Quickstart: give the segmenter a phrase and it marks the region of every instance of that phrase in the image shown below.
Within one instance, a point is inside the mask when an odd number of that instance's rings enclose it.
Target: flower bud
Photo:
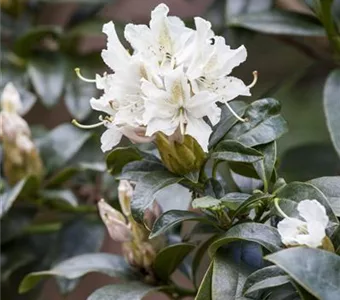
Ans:
[[[118,196],[121,208],[124,215],[128,217],[129,216],[131,215],[131,211],[130,204],[133,193],[133,189],[129,181],[125,180],[121,180],[118,187]]]
[[[1,97],[1,106],[2,110],[0,114],[0,138],[3,144],[4,156],[4,173],[9,184],[13,185],[28,175],[34,175],[40,178],[43,173],[43,167],[41,159],[37,150],[31,138],[31,133],[27,122],[18,114],[22,109],[22,105],[20,100],[20,96],[13,84],[8,83],[5,88]]]
[[[204,152],[200,146],[195,139],[188,135],[183,136],[183,142],[181,143],[177,141],[171,141],[167,136],[162,133],[157,133],[156,140],[156,144],[158,149],[160,153],[161,158],[165,166],[172,172],[179,175],[184,175],[196,171],[200,170],[205,161],[206,156]]]
[[[112,239],[118,242],[125,242],[130,241],[132,237],[132,233],[129,226],[126,223],[125,217],[118,211],[105,202],[102,198],[98,203],[99,213]]]
[[[153,208],[147,208],[144,213],[144,222],[147,228],[150,229],[151,229],[154,223],[162,213],[162,209],[160,205],[156,202],[158,201],[154,201],[152,207]]]
[[[10,113],[19,113],[22,109],[22,104],[21,102],[19,93],[11,82],[7,83],[3,91],[1,98],[1,109]]]

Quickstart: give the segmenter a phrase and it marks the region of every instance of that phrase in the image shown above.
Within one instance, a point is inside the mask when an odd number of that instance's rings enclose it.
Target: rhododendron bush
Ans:
[[[234,74],[238,67],[247,63],[249,48],[231,46],[220,30],[215,34],[212,24],[204,18],[196,16],[190,26],[169,12],[167,5],[161,3],[152,10],[149,24],[128,24],[123,28],[111,21],[103,24],[102,31],[107,40],[106,48],[101,51],[101,57],[107,67],[107,73],[75,65],[76,82],[83,87],[82,94],[94,112],[95,117],[90,119],[74,112],[73,125],[65,124],[44,135],[36,136],[22,116],[25,112],[21,93],[12,82],[6,83],[1,98],[1,131],[4,183],[1,215],[8,232],[4,239],[14,240],[9,222],[18,222],[11,214],[31,210],[32,215],[15,235],[26,255],[17,260],[21,267],[34,260],[30,248],[44,248],[41,244],[56,241],[53,253],[36,267],[27,271],[19,286],[20,293],[37,290],[43,278],[55,275],[60,290],[65,294],[73,290],[82,276],[96,271],[120,280],[97,289],[89,296],[89,300],[114,299],[140,299],[155,292],[156,300],[161,293],[171,299],[193,298],[199,299],[311,299],[332,300],[340,298],[340,176],[326,176],[300,181],[288,180],[281,171],[277,140],[287,133],[289,125],[281,113],[281,104],[269,93],[251,102],[252,90],[261,79],[261,73],[254,70],[246,80]],[[310,16],[272,9],[269,1],[238,1],[243,8],[234,1],[225,2],[229,13],[241,10],[230,22],[230,26],[239,28],[234,34],[250,34],[240,28],[284,36],[295,36],[294,43],[298,43],[301,36],[327,36],[332,53],[329,59],[334,67],[326,81],[323,96],[326,121],[335,150],[340,155],[340,50],[339,1],[305,1],[310,9]],[[98,252],[105,233],[121,247],[121,255]],[[24,235],[53,232],[53,238],[28,243]],[[36,70],[28,69],[34,87]],[[100,132],[100,140],[93,137],[92,132]],[[36,204],[44,206],[37,214]],[[77,196],[85,200],[79,206]],[[55,222],[44,223],[49,216]],[[72,249],[67,255],[61,254],[68,248]],[[307,151],[298,158],[303,161]],[[66,72],[72,72],[70,65]]]

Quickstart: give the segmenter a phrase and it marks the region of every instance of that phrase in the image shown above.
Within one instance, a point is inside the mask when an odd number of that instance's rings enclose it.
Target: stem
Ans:
[[[197,293],[197,291],[189,289],[184,288],[173,284],[173,286],[169,287],[165,292],[174,299],[179,299],[187,297],[195,297]]]
[[[275,207],[280,214],[285,218],[289,218],[289,216],[283,212],[283,211],[279,206],[278,201],[279,203],[279,198],[275,198],[274,201],[274,203]]]
[[[48,233],[52,232],[57,231],[61,228],[62,224],[63,223],[57,222],[56,223],[52,223],[42,224],[31,225],[24,230],[24,233],[30,234],[43,233]]]
[[[338,59],[340,56],[340,37],[335,26],[332,15],[332,6],[333,0],[323,0],[319,2],[320,6],[317,12],[318,16],[324,27],[326,31],[329,40],[332,46],[336,53]]]

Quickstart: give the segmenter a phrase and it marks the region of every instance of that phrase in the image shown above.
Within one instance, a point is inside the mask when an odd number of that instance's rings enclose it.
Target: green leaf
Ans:
[[[209,247],[209,252],[212,257],[216,251],[222,246],[226,244],[234,241],[241,240],[251,241],[257,243],[261,245],[270,251],[273,252],[277,251],[281,249],[281,238],[276,228],[264,224],[258,223],[243,223],[234,226],[218,239]]]
[[[192,201],[192,206],[193,208],[208,209],[217,209],[221,207],[222,202],[219,200],[210,196],[204,196],[206,197],[197,198]]]
[[[167,186],[177,183],[183,179],[169,172],[165,171],[157,171],[149,173],[143,177],[137,183],[131,201],[131,208],[132,214],[137,221],[142,221],[145,209],[154,201],[156,193]]]
[[[195,286],[197,286],[198,280],[197,275],[199,267],[203,257],[207,251],[212,242],[216,239],[217,235],[213,235],[211,236],[202,242],[201,242],[199,246],[197,246],[195,252],[194,251],[191,267],[192,274],[191,277],[193,280]]]
[[[212,284],[213,266],[213,262],[211,262],[203,278],[198,290],[195,300],[212,300]]]
[[[248,121],[237,123],[226,135],[225,139],[235,139],[246,146],[251,147],[258,145],[269,143],[277,139],[287,131],[287,126],[286,122],[280,114],[280,104],[277,100],[271,98],[267,98],[255,101],[249,105],[243,117]]]
[[[242,296],[242,288],[246,280],[247,276],[249,272],[245,269],[243,265],[235,262],[226,251],[218,251],[215,256],[213,261],[212,284],[212,300],[236,299],[241,300],[249,299]]]
[[[309,183],[318,188],[327,198],[336,216],[340,217],[340,176],[333,176],[331,177],[323,177],[310,180]]]
[[[65,81],[66,73],[66,66],[65,59],[59,55],[55,55],[50,53],[47,57],[42,56],[31,58],[28,64],[28,73],[33,86],[36,92],[39,96],[46,107],[50,108],[55,105],[58,101],[62,93]]]
[[[240,143],[236,141],[230,140],[224,140],[218,144],[215,150],[211,155],[211,158],[218,160],[239,162],[252,163],[261,160],[263,157],[262,153],[252,148],[247,147]]]
[[[232,221],[239,215],[244,213],[263,201],[264,201],[272,197],[271,195],[259,193],[251,196],[246,200],[241,203],[237,208],[235,212],[233,213],[232,217]]]
[[[325,85],[323,99],[326,118],[328,129],[330,133],[331,139],[336,150],[340,157],[340,121],[338,113],[340,110],[340,103],[339,99],[340,89],[340,68],[332,72],[328,77]]]
[[[62,33],[62,28],[54,25],[41,25],[37,27],[32,27],[15,41],[14,50],[18,55],[23,56],[27,56],[32,53],[34,48],[42,39],[51,37],[55,39],[58,39]]]
[[[274,10],[269,11],[265,11],[236,16],[229,19],[228,26],[235,27],[239,27],[256,31],[268,34],[286,35],[299,36],[325,36],[325,31],[321,25],[317,24],[315,18],[305,15],[293,12]]]
[[[119,179],[123,179],[135,181],[139,181],[143,176],[147,174],[147,172],[160,171],[165,171],[166,169],[163,164],[159,161],[149,160],[144,159],[142,160],[138,160],[127,163],[123,168],[121,173],[122,173],[119,177]]]
[[[128,163],[142,159],[142,156],[138,148],[134,147],[117,147],[108,154],[106,160],[107,168],[109,172],[113,175],[120,173],[125,165]]]
[[[332,300],[337,299],[339,295],[340,277],[340,257],[330,252],[318,249],[299,247],[294,247],[277,252],[266,257],[266,259],[280,267],[300,285],[310,293],[319,299],[328,300]]]
[[[229,193],[220,199],[221,202],[223,202],[223,205],[231,210],[235,210],[243,203],[252,196],[250,194],[240,193],[234,192],[236,193]]]
[[[66,83],[64,99],[67,108],[71,115],[76,119],[80,121],[84,120],[90,114],[91,110],[90,102],[89,102],[91,98],[96,96],[97,90],[94,84],[90,84],[81,80],[73,78],[71,79]]]
[[[161,234],[162,234],[168,230],[172,227],[184,221],[197,221],[207,223],[212,223],[208,218],[204,216],[197,213],[188,211],[180,210],[171,210],[164,212],[155,222],[151,231],[150,236],[149,238],[153,238]]]
[[[265,145],[258,146],[257,149],[259,152],[263,153],[263,160],[255,162],[253,164],[259,176],[262,180],[264,184],[265,190],[268,190],[268,186],[271,180],[275,167],[276,160],[277,156],[277,150],[276,143],[275,141]],[[276,178],[274,178],[275,182]]]
[[[292,200],[298,203],[301,201],[308,199],[315,199],[321,203],[325,207],[327,215],[331,221],[337,224],[339,223],[325,195],[316,187],[309,183],[294,182],[288,184],[278,191],[277,195],[279,198]],[[295,215],[289,215],[293,217]]]
[[[159,278],[166,282],[167,282],[172,273],[175,271],[178,266],[183,260],[195,247],[195,245],[188,243],[178,243],[180,244],[171,245],[167,247],[162,249],[157,255],[154,263],[153,268]]]
[[[46,168],[50,171],[54,170],[61,167],[67,163],[82,147],[85,143],[90,137],[91,133],[88,131],[81,130],[70,124],[62,124],[52,130],[49,134],[38,141],[39,148]]]
[[[112,277],[131,279],[135,278],[135,274],[130,267],[125,261],[123,257],[111,254],[103,253],[94,253],[92,254],[85,254],[70,258],[56,265],[50,270],[30,273],[24,278],[20,285],[19,290],[20,293],[25,293],[36,285],[43,277],[50,276],[58,276],[70,279],[78,278],[88,273],[95,272],[103,273]]]
[[[238,121],[235,117],[230,111],[226,105],[221,106],[221,117],[220,121],[213,129],[213,131],[210,137],[209,146],[209,148],[214,147],[225,135]],[[235,112],[241,117],[242,117],[245,111],[247,106],[244,102],[240,101],[233,101],[229,104]]]
[[[286,283],[290,282],[289,278],[283,270],[276,266],[271,266],[260,269],[249,275],[244,285],[243,289],[243,293],[249,296],[255,292],[265,289],[286,284]]]
[[[149,293],[153,291],[157,291],[159,288],[152,286],[139,282],[130,282],[126,284],[118,284],[105,286],[98,289],[90,295],[87,299],[88,300],[140,300]]]

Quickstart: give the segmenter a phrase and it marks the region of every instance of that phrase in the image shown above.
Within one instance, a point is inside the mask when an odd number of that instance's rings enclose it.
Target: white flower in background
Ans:
[[[276,206],[281,214],[286,217],[278,223],[278,230],[281,236],[282,241],[285,245],[290,246],[304,245],[315,248],[321,246],[323,240],[326,236],[325,230],[329,221],[329,219],[326,213],[325,207],[316,200],[303,200],[298,204],[297,209],[300,216],[303,220],[295,218],[289,217],[277,206]]]
[[[10,83],[7,83],[3,91],[1,98],[1,109],[8,112],[13,113],[18,113],[18,115],[23,108],[20,97],[19,93],[13,84],[14,83],[8,82]]]
[[[158,132],[162,132],[173,140],[183,141],[183,135],[190,135],[196,140],[204,151],[208,151],[208,142],[212,130],[203,117],[207,117],[213,126],[220,121],[220,109],[216,106],[216,102],[224,102],[239,120],[244,121],[231,108],[227,102],[241,95],[250,96],[250,89],[254,83],[247,86],[238,78],[230,76],[231,71],[245,60],[247,56],[246,49],[242,46],[234,50],[227,46],[223,37],[213,35],[210,22],[195,17],[196,31],[187,27],[178,17],[168,16],[169,8],[164,4],[160,4],[152,11],[149,26],[130,24],[126,25],[124,33],[126,39],[131,45],[133,52],[129,53],[119,40],[113,23],[109,22],[103,26],[103,31],[107,36],[107,49],[102,51],[102,58],[113,73],[101,76],[97,75],[95,80],[89,80],[81,76],[77,69],[79,77],[86,81],[96,83],[97,88],[103,91],[103,95],[98,99],[94,98],[90,100],[91,107],[95,110],[103,112],[106,116],[100,116],[100,122],[91,126],[82,125],[74,121],[79,127],[88,128],[104,125],[107,129],[101,137],[102,151],[110,150],[119,143],[123,135],[129,138],[132,142],[143,143],[152,141]]]
[[[146,136],[152,136],[155,132],[160,131],[171,137],[179,127],[182,135],[186,134],[195,138],[205,152],[207,151],[209,139],[212,129],[203,119],[206,115],[213,125],[220,120],[220,111],[215,102],[215,96],[207,91],[200,92],[195,95],[191,95],[190,86],[181,67],[164,75],[164,89],[159,88],[149,81],[144,80],[142,84],[142,90],[145,95],[145,109],[144,120],[147,127]]]

